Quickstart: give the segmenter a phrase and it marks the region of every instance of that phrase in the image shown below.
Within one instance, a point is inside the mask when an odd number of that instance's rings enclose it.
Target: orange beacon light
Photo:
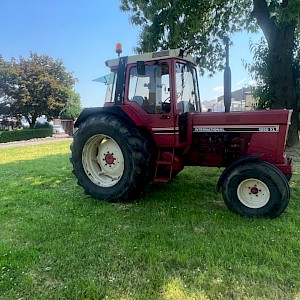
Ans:
[[[117,43],[116,46],[116,52],[118,55],[119,58],[120,56],[120,55],[122,52],[122,44],[121,43]]]

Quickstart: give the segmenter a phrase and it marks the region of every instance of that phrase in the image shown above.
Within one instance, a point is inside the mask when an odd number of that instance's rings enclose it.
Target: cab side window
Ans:
[[[180,113],[190,112],[194,112],[196,109],[196,92],[197,86],[195,86],[194,75],[193,73],[194,69],[190,67],[186,64],[180,63],[176,63],[176,81],[177,103],[177,107]]]
[[[154,64],[150,65],[145,65],[145,75],[139,75],[137,71],[137,67],[132,67],[130,70],[130,78],[128,96],[129,101],[133,101],[137,103],[149,114],[160,114],[169,113],[171,109],[170,98],[169,68],[168,64]]]

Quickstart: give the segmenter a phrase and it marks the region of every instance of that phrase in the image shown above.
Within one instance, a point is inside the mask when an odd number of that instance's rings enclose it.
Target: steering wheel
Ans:
[[[170,103],[170,96],[163,101],[161,102],[164,103]],[[176,96],[176,100],[177,99],[181,96],[181,92],[178,92]]]

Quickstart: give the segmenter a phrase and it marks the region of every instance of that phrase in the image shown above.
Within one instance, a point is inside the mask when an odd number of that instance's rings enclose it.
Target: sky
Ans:
[[[115,48],[115,43],[123,43],[123,55],[132,55],[138,42],[140,28],[131,24],[129,20],[130,14],[119,11],[120,0],[11,0],[0,0],[0,9],[1,13],[0,24],[0,53],[6,61],[13,57],[18,58],[20,55],[28,59],[30,53],[47,54],[53,58],[62,60],[68,72],[73,72],[74,76],[78,81],[75,86],[75,90],[80,94],[83,107],[103,106],[106,88],[104,84],[91,81],[109,73],[109,69],[105,65],[105,61],[116,57]],[[260,35],[250,35],[246,33],[240,33],[231,37],[233,44],[230,50],[230,61],[232,76],[232,91],[251,83],[251,77],[243,66],[242,59],[251,62],[252,58],[249,48],[250,37],[253,41],[259,41]],[[205,76],[199,78],[201,101],[212,100],[223,94],[223,73],[218,73],[212,78]]]

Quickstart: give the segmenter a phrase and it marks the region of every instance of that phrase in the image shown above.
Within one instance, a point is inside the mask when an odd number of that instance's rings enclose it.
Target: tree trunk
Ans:
[[[299,142],[299,115],[296,109],[294,109],[292,114],[291,123],[290,127],[289,128],[287,140],[287,147],[292,147],[298,144]]]
[[[31,128],[34,128],[36,123],[37,117],[37,115],[35,114],[33,114],[31,120],[32,118],[32,124],[29,124],[33,127]]]
[[[34,129],[36,123],[37,117],[35,114],[30,118],[29,116],[25,115],[25,119],[26,118],[28,122],[30,127],[28,128],[33,129]]]
[[[254,7],[253,11],[253,15],[256,19],[264,34],[268,43],[269,51],[267,63],[268,67],[268,83],[272,99],[271,109],[281,108],[292,109],[293,111],[290,128],[288,133],[287,146],[291,147],[299,142],[298,130],[299,122],[299,117],[297,111],[297,103],[296,82],[295,73],[293,67],[293,51],[295,44],[295,38],[296,22],[283,22],[281,23],[274,20],[269,11],[269,3],[265,0],[253,0]],[[281,4],[285,6],[289,4],[287,2]]]
[[[268,42],[269,46],[268,65],[268,74],[270,93],[272,97],[272,101],[271,108],[276,109],[292,109],[293,111],[290,128],[288,133],[287,146],[291,147],[299,142],[298,130],[299,120],[297,110],[297,102],[298,100],[296,90],[296,79],[294,75],[295,74],[293,66],[293,52],[295,36],[295,28],[292,24],[284,27],[278,28],[273,32],[272,39]]]

